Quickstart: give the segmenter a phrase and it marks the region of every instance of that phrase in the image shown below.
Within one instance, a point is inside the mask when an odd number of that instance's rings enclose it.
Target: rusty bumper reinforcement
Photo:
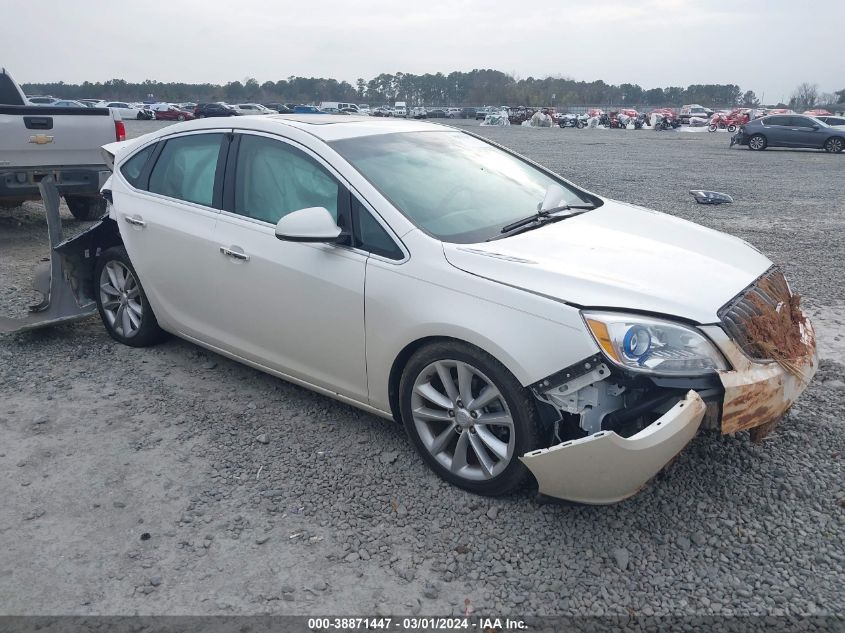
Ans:
[[[635,494],[688,444],[695,435],[705,414],[706,404],[696,392],[690,390],[685,397],[656,421],[630,438],[624,438],[611,431],[602,431],[589,436],[525,454],[520,459],[531,471],[538,481],[540,493],[559,498],[589,504],[607,504],[617,502]]]
[[[82,297],[77,286],[79,280],[71,275],[60,252],[63,245],[61,220],[59,211],[60,195],[51,175],[39,181],[39,189],[45,206],[48,229],[50,252],[50,261],[48,265],[39,267],[32,284],[34,289],[42,295],[42,302],[29,308],[30,314],[22,318],[13,318],[0,316],[0,334],[34,329],[66,322],[77,321],[96,313],[96,306],[92,299]],[[96,229],[97,224],[87,231]]]
[[[729,338],[720,326],[708,326],[700,328],[718,345],[734,369],[718,373],[725,391],[722,411],[721,432],[727,434],[752,429],[753,439],[758,439],[768,431],[772,425],[782,418],[809,383],[818,368],[818,359],[814,334],[809,319],[802,324],[802,332],[807,351],[805,356],[791,363],[793,370],[789,371],[776,361],[752,361],[734,341]]]

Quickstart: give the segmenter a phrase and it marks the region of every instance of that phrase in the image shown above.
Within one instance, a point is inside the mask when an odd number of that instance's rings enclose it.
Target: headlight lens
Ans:
[[[716,347],[702,334],[693,328],[675,322],[620,313],[606,312],[584,312],[583,316],[593,336],[608,358],[618,365],[631,370],[658,374],[695,375],[728,369],[727,363]]]

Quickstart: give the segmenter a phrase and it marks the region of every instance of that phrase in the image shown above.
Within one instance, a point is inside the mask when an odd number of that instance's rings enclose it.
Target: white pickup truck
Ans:
[[[125,140],[125,126],[118,111],[107,108],[83,108],[40,106],[31,106],[20,88],[4,69],[0,67],[0,207],[16,207],[24,201],[40,198],[38,184],[46,175],[51,175],[74,217],[81,220],[100,218],[105,211],[105,202],[99,194],[99,190],[111,173],[101,154],[100,147],[111,142]]]

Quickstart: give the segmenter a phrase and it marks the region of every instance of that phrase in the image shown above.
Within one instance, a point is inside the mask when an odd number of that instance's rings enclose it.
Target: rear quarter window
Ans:
[[[122,175],[134,188],[142,188],[140,178],[148,161],[154,150],[156,144],[153,143],[138,152],[133,156],[123,163],[120,169]]]

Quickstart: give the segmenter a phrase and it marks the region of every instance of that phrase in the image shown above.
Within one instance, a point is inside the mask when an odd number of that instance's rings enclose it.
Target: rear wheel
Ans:
[[[100,196],[82,196],[66,195],[65,200],[71,213],[77,220],[84,221],[88,221],[98,219],[104,215],[106,211],[106,200]]]
[[[749,149],[759,151],[766,149],[767,145],[767,139],[761,134],[754,134],[749,138],[748,145]]]
[[[183,121],[185,120],[185,116],[181,114],[177,116],[177,120],[179,121]]]
[[[420,349],[412,356],[404,370],[400,384],[400,410],[405,427],[417,451],[428,465],[444,480],[475,493],[487,495],[500,495],[512,492],[530,480],[530,474],[518,457],[541,446],[536,410],[530,396],[509,371],[490,355],[466,343],[450,342],[429,345]]]
[[[159,326],[136,273],[123,246],[116,246],[106,250],[100,255],[95,268],[95,279],[98,284],[95,294],[96,304],[103,323],[110,336],[119,342],[132,347],[146,347],[162,341],[167,335]]]
[[[729,133],[733,133],[737,130],[737,126],[733,124],[730,124],[727,129]]]
[[[714,124],[710,124],[712,125],[709,125],[708,130],[710,132],[716,132],[718,128],[718,126]]]
[[[832,137],[825,142],[824,147],[825,151],[832,153],[838,153],[843,151],[843,139],[839,137]]]

